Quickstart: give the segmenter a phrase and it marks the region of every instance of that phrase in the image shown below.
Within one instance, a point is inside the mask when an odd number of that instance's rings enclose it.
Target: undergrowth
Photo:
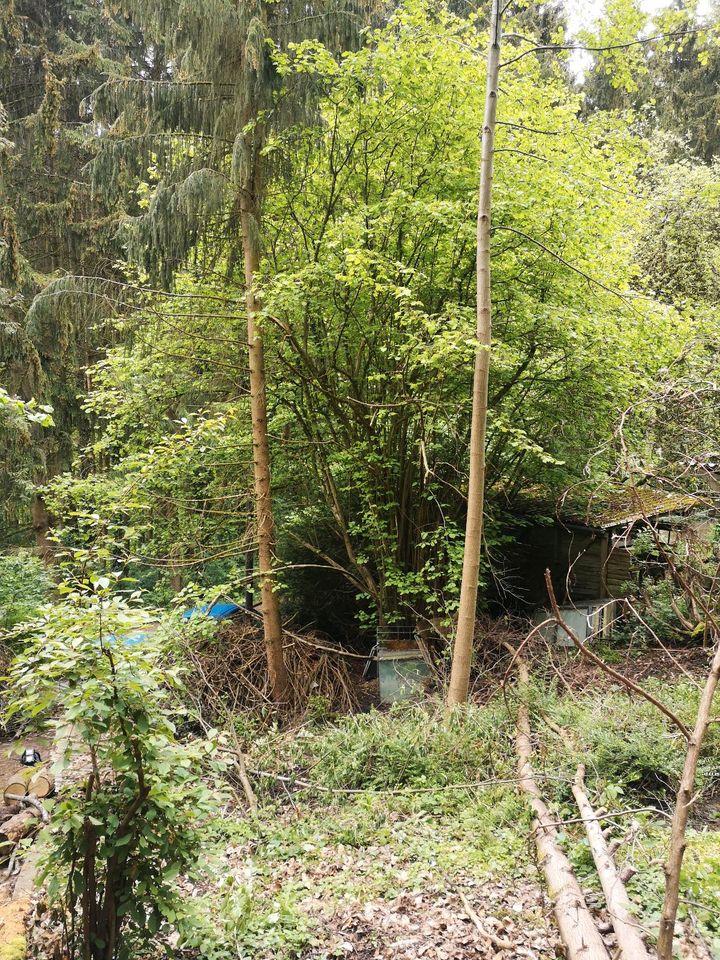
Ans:
[[[259,803],[258,815],[229,816],[214,823],[215,881],[187,914],[179,944],[187,957],[222,960],[239,957],[280,960],[323,956],[328,933],[308,905],[319,900],[332,910],[360,910],[364,902],[451,885],[467,877],[479,882],[525,876],[541,883],[531,838],[531,816],[516,784],[515,725],[517,691],[509,689],[486,705],[451,714],[437,701],[397,705],[388,710],[332,719],[319,709],[298,728],[282,731],[238,717],[237,731],[248,752],[248,765]],[[619,814],[611,834],[620,839],[635,825],[617,855],[618,863],[638,870],[628,887],[642,922],[651,926],[657,920],[663,893],[662,867],[668,842],[668,819],[683,760],[685,742],[672,724],[649,704],[608,685],[573,696],[537,682],[528,690],[537,778],[554,814],[569,822],[559,834],[582,882],[602,902],[597,876],[570,789],[578,762],[586,764],[586,786],[592,803]],[[699,802],[689,839],[683,879],[683,911],[691,910],[709,943],[718,948],[720,905],[720,821],[710,801]],[[699,690],[688,680],[656,686],[656,691],[687,724],[692,721]],[[703,755],[697,786],[711,795],[718,782],[719,733],[714,727]]]

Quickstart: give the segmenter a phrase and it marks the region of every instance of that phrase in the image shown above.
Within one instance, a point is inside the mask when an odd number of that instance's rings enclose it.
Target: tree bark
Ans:
[[[489,43],[487,61],[486,97],[482,135],[481,161],[477,223],[477,315],[470,443],[468,501],[460,601],[447,704],[452,705],[467,702],[473,645],[482,539],[485,477],[485,450],[491,334],[491,277],[490,268],[491,200],[501,38],[501,17],[500,0],[492,0]]]
[[[585,792],[584,785],[585,767],[579,764],[573,787],[573,791],[583,823],[604,894],[608,910],[620,951],[621,960],[650,960],[650,955],[641,936],[639,924],[632,912],[631,904],[625,886],[610,852],[599,822]]]
[[[37,493],[32,500],[31,511],[32,526],[35,534],[36,548],[37,553],[44,563],[48,565],[54,563],[54,547],[49,538],[49,532],[51,524],[50,516],[43,497]]]
[[[263,339],[257,327],[257,316],[261,306],[255,291],[255,280],[259,264],[258,234],[260,218],[245,195],[242,200],[241,214],[247,313],[247,321],[255,496],[258,549],[258,567],[265,646],[272,696],[277,703],[287,699],[289,680],[283,654],[283,637],[278,598],[275,592],[272,577],[275,531],[271,492],[270,459],[267,423],[266,383]]]
[[[36,812],[31,809],[26,809],[12,817],[3,824],[0,833],[0,862],[5,863],[10,858],[12,850],[17,843],[36,829],[40,823]]]
[[[685,834],[693,798],[697,767],[704,739],[711,721],[711,708],[720,677],[720,639],[716,636],[716,645],[711,665],[701,697],[695,724],[688,743],[683,771],[673,814],[669,855],[665,867],[666,883],[657,944],[657,960],[672,960],[674,931],[679,901],[680,874],[686,845]]]

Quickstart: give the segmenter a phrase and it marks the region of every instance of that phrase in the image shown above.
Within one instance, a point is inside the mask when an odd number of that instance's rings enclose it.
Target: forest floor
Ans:
[[[217,842],[216,883],[202,892],[241,956],[390,960],[523,957],[542,960],[564,955],[536,860],[529,813],[514,781],[515,696],[510,688],[470,710],[465,720],[449,718],[438,703],[409,704],[349,717],[316,716],[288,734],[241,729],[259,802],[256,818],[237,806],[222,825]],[[569,787],[578,760],[585,761],[592,801],[613,813],[612,836],[622,840],[617,863],[638,870],[628,887],[641,923],[650,933],[657,920],[662,894],[662,867],[674,788],[683,759],[682,744],[661,715],[570,655],[543,665],[531,694],[537,776],[558,819],[569,821],[561,837],[611,951],[614,943],[594,867]],[[720,739],[716,728],[704,756],[699,785],[704,789],[689,835],[684,882],[682,957],[692,960],[720,955]],[[663,652],[644,651],[636,655],[615,653],[621,667],[653,688],[681,714],[691,717],[706,656],[702,651],[676,651],[670,670]],[[575,745],[562,741],[542,718],[574,730]],[[553,671],[560,669],[566,685],[556,684]]]
[[[225,796],[222,815],[209,826],[203,876],[178,878],[191,917],[182,937],[174,933],[161,945],[184,960],[291,960],[387,960],[485,958],[547,960],[564,955],[535,855],[530,814],[516,784],[514,739],[517,702],[512,684],[499,693],[487,694],[460,719],[431,699],[347,716],[330,715],[318,703],[303,723],[285,731],[243,718],[237,724],[258,802],[257,814],[250,813],[239,786]],[[537,778],[558,821],[567,821],[560,836],[611,950],[613,941],[597,877],[570,789],[577,762],[585,762],[591,802],[610,811],[611,836],[622,841],[616,861],[637,871],[628,886],[640,922],[652,937],[661,902],[668,818],[684,753],[677,733],[651,705],[636,699],[569,653],[535,665],[530,700]],[[720,957],[720,732],[714,725],[701,765],[698,785],[703,791],[689,832],[683,886],[681,955],[686,960]],[[661,652],[604,653],[666,700],[680,716],[691,718],[706,657],[702,651],[676,651],[670,670]],[[35,958],[50,957],[53,929],[45,917],[32,936]],[[573,731],[572,743],[552,730],[553,723]]]

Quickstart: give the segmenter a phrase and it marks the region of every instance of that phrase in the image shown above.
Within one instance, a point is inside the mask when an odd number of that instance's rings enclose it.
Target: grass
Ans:
[[[210,898],[210,913],[222,914],[221,940],[233,946],[227,956],[317,957],[322,935],[305,911],[308,896],[332,904],[359,903],[468,878],[539,876],[533,858],[528,811],[513,782],[475,788],[477,781],[514,779],[514,706],[511,695],[462,714],[449,714],[437,702],[402,706],[328,722],[320,717],[293,733],[255,733],[249,766],[311,783],[310,789],[294,789],[269,777],[255,778],[260,804],[259,816],[226,819],[216,828],[217,855],[233,851],[230,870],[237,878],[231,892],[221,883]],[[535,766],[550,804],[561,819],[578,817],[569,786],[580,759],[587,765],[587,787],[593,804],[617,811],[641,806],[670,809],[683,759],[683,739],[652,706],[606,686],[574,698],[538,684],[529,693],[535,740]],[[691,909],[709,943],[720,949],[720,824],[708,808],[704,824],[695,823],[689,837],[683,882],[684,910]],[[662,865],[668,838],[667,818],[646,813],[633,816],[638,826],[631,842],[622,847],[617,859],[639,870],[629,887],[643,922],[653,925],[662,900]],[[561,835],[584,886],[599,887],[581,826],[571,823]],[[686,722],[691,720],[699,692],[685,679],[657,689]],[[704,752],[698,786],[709,788],[719,780],[720,736],[715,728]],[[572,737],[557,736],[542,717],[573,731]],[[206,943],[206,960],[224,960],[225,953],[212,953]],[[622,836],[631,817],[617,821],[616,835]]]

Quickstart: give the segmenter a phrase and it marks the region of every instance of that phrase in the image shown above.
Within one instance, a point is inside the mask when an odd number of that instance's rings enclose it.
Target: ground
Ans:
[[[286,731],[243,719],[237,724],[260,807],[251,814],[239,785],[217,794],[223,813],[209,827],[199,873],[177,878],[188,912],[182,931],[168,929],[158,940],[183,960],[291,960],[385,960],[491,958],[549,960],[563,953],[534,852],[530,815],[515,783],[515,691],[512,682],[462,716],[449,716],[437,700],[350,716],[324,714],[317,703],[312,717]],[[580,758],[587,764],[590,801],[614,813],[609,835],[621,841],[617,861],[638,870],[628,887],[640,922],[651,934],[661,902],[663,858],[667,842],[667,816],[682,759],[682,743],[663,717],[569,654],[534,664],[530,701],[537,777],[558,820],[568,821],[560,836],[611,950],[614,943],[597,880],[569,785]],[[681,956],[686,960],[720,957],[720,820],[716,791],[720,776],[720,739],[716,726],[703,757],[698,784],[702,792],[690,830],[683,887]],[[617,653],[623,667],[690,718],[705,657],[702,651],[677,652],[677,664],[668,672],[660,652],[644,651],[634,658]],[[42,920],[33,927],[34,957],[52,957],[58,929],[41,903]],[[573,729],[575,743],[565,742],[552,725]]]

